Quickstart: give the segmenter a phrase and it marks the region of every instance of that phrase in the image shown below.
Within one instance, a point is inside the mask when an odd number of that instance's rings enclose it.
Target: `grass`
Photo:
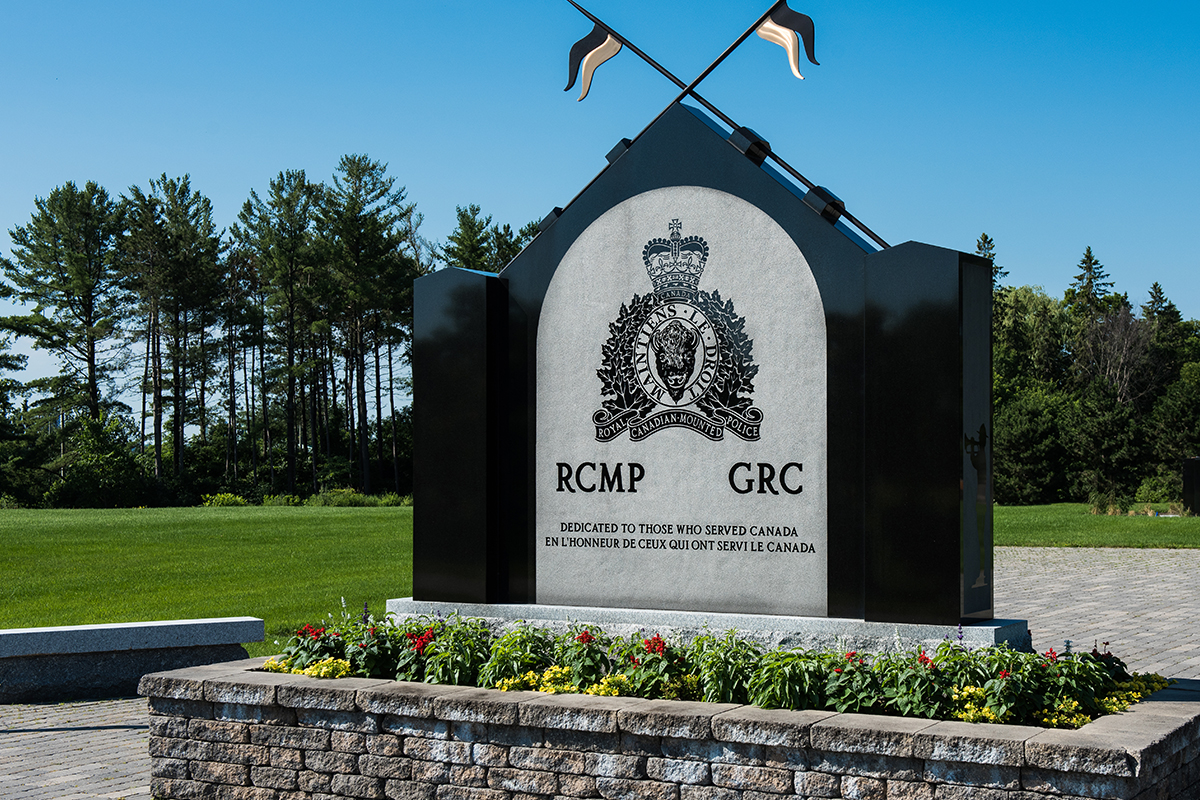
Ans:
[[[339,609],[343,596],[350,611],[359,612],[366,601],[374,613],[382,615],[386,599],[411,595],[412,508],[268,507],[93,510],[3,510],[0,519],[0,628],[48,626],[250,615],[266,620],[266,642],[246,646],[253,656],[278,652],[274,639],[284,640],[297,628]]]
[[[385,599],[411,595],[412,508],[280,507],[235,507],[101,510],[2,510],[0,519],[0,628],[251,615],[266,620],[267,641],[246,646],[253,656],[269,654],[298,627],[339,609],[342,597],[353,614],[367,601],[374,612],[382,615]],[[1200,548],[1200,517],[1166,518],[1090,515],[1085,504],[995,508],[996,545]]]
[[[1042,506],[997,506],[994,510],[994,541],[997,546],[1121,547],[1144,548],[1200,548],[1200,517],[1168,517],[1092,515],[1087,504],[1062,503]],[[1153,506],[1157,511],[1166,512],[1166,504]]]

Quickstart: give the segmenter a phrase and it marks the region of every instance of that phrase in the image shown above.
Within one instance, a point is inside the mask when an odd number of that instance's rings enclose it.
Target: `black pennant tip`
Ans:
[[[803,43],[808,60],[815,65],[820,65],[815,58],[814,47],[815,27],[811,17],[795,11],[788,7],[785,0],[769,14],[769,18],[779,26],[792,30],[797,34]]]
[[[609,32],[599,24],[595,24],[592,31],[573,45],[570,51],[569,60],[569,82],[563,91],[568,91],[576,84],[580,65],[586,56],[602,46],[608,40]]]

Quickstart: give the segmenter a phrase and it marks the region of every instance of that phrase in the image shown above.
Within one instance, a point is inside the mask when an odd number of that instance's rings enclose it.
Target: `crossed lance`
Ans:
[[[837,214],[852,223],[885,250],[889,245],[869,228],[846,210],[843,203],[822,187],[817,186],[770,149],[770,145],[748,129],[740,126],[697,92],[695,88],[729,55],[753,33],[768,41],[779,45],[786,50],[792,72],[798,79],[804,79],[799,70],[799,40],[802,40],[807,59],[814,65],[819,65],[814,56],[814,24],[811,18],[789,8],[785,0],[778,0],[689,85],[684,82],[574,0],[567,1],[595,24],[593,30],[573,45],[570,52],[569,82],[564,91],[569,91],[575,84],[582,66],[583,76],[579,101],[583,100],[589,92],[595,69],[627,47],[683,91],[630,142],[634,142],[675,104],[690,96],[737,133],[761,144],[761,155],[769,158],[817,197],[820,203],[834,207]]]

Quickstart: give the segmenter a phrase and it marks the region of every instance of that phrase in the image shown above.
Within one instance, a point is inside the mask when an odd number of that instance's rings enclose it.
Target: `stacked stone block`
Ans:
[[[152,791],[156,797],[244,800],[324,800],[328,798],[388,798],[392,800],[786,800],[805,798],[1032,800],[1075,797],[1156,798],[1200,796],[1200,684],[1165,691],[1127,713],[1103,718],[1076,732],[815,711],[766,710],[750,706],[512,692],[362,679],[323,680],[253,671],[262,659],[146,675],[139,690],[150,698]]]

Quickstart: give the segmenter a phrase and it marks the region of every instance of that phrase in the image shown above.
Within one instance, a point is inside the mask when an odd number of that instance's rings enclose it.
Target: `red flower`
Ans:
[[[434,631],[432,627],[426,629],[422,634],[418,635],[407,631],[405,635],[413,645],[411,650],[423,655],[426,647],[434,638]]]
[[[1057,661],[1058,655],[1052,647],[1046,651],[1044,655],[1052,661]]]
[[[923,652],[919,652],[918,661],[921,665],[928,667],[933,667],[933,661],[928,655]]]
[[[307,624],[297,631],[297,636],[301,638],[309,638],[315,640],[319,638],[327,630],[323,627],[315,630],[311,625]]]
[[[857,655],[856,651],[851,651],[847,653],[846,652],[845,658],[848,660],[853,660],[856,655]]]
[[[839,668],[834,668],[833,672],[834,671],[836,673],[841,673],[843,669]]]
[[[657,633],[654,636],[643,641],[644,647],[647,653],[662,655],[665,651],[666,643]]]
[[[1007,670],[1002,670],[999,675],[999,679],[1003,679],[1008,678],[1009,674]]]
[[[575,637],[575,641],[576,641],[582,644],[590,644],[596,641],[595,637],[587,630],[585,630]]]

